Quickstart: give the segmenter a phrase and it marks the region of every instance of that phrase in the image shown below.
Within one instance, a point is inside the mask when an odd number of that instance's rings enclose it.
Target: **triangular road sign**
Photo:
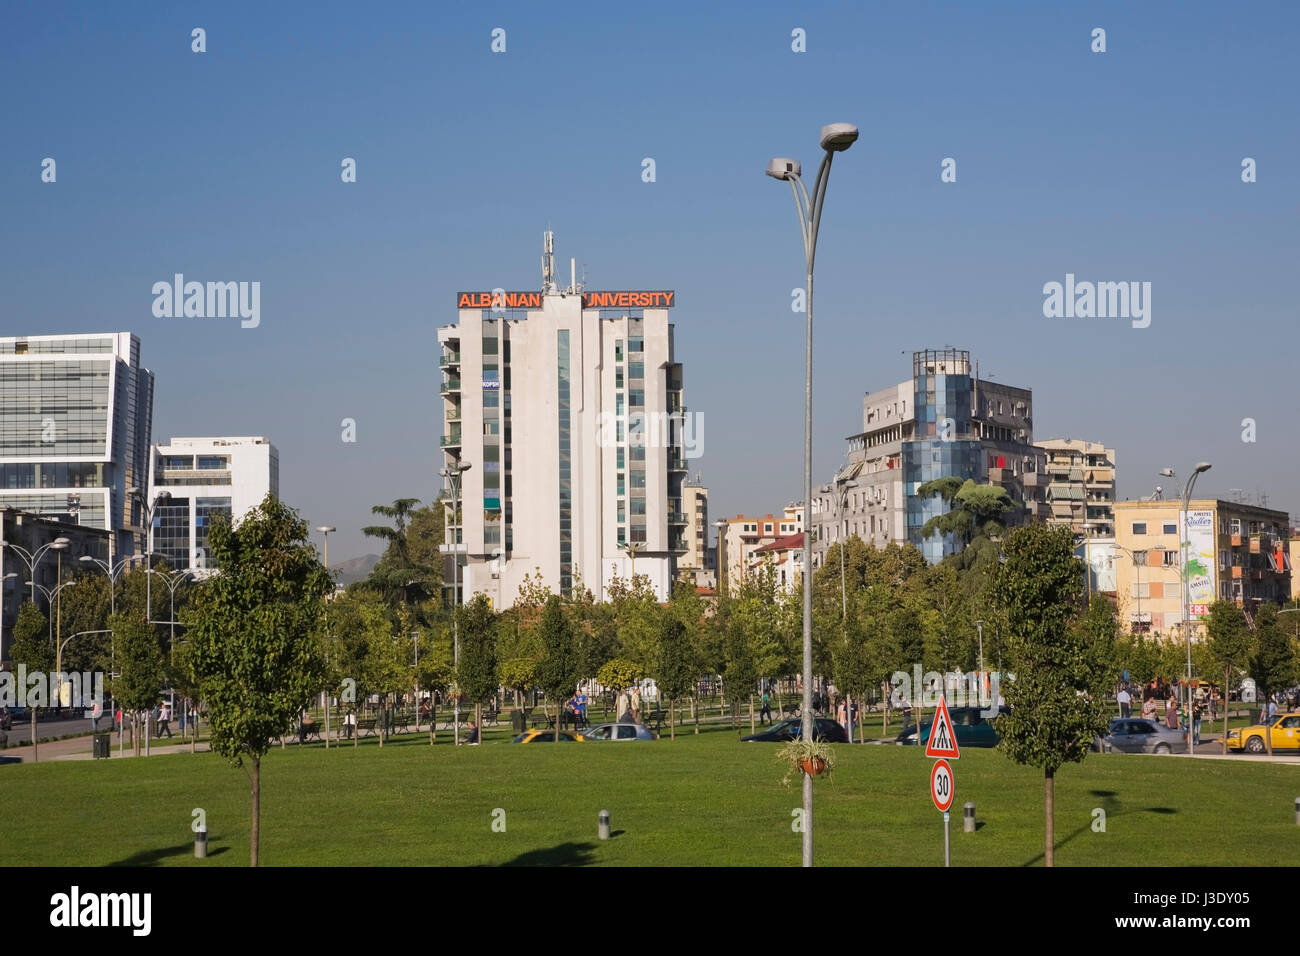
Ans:
[[[959,751],[952,721],[949,714],[945,698],[941,696],[925,751],[927,757],[955,759],[959,759]]]

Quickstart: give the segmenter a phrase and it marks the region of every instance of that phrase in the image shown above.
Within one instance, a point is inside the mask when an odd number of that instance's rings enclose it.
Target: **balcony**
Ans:
[[[1235,533],[1231,535],[1231,547],[1240,547],[1243,543],[1243,536],[1239,533]]]
[[[668,511],[668,525],[684,525],[688,523],[686,517],[681,511]]]
[[[440,368],[456,367],[460,365],[461,357],[459,351],[444,351],[440,357]]]
[[[686,472],[689,470],[685,462],[685,459],[680,455],[670,453],[668,459],[668,470],[671,472]]]
[[[461,382],[459,376],[450,376],[443,381],[440,390],[442,394],[458,393],[461,389]]]
[[[440,436],[440,446],[444,448],[462,447],[462,437],[459,430],[455,430],[449,435]]]

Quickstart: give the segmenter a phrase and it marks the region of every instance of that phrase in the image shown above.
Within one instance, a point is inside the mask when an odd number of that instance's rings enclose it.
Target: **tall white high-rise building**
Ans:
[[[212,518],[220,513],[234,518],[236,524],[247,512],[262,502],[268,493],[279,496],[279,466],[277,449],[265,437],[213,437],[209,438],[173,438],[167,443],[153,446],[152,453],[149,501],[156,501],[152,533],[152,549],[174,569],[199,571],[217,566],[209,552],[208,532]],[[158,500],[164,492],[171,497]]]
[[[688,455],[698,454],[701,431],[682,403],[682,367],[674,358],[673,327],[667,317],[676,297],[672,291],[592,292],[578,284],[572,261],[570,283],[562,289],[555,281],[551,233],[545,235],[542,289],[535,292],[484,291],[458,294],[458,323],[438,329],[444,411],[441,444],[448,467],[467,462],[460,489],[462,521],[458,527],[451,514],[450,484],[443,482],[448,495],[447,543],[462,563],[462,597],[487,593],[497,608],[512,605],[526,574],[535,576],[557,593],[569,593],[579,584],[603,600],[614,578],[645,574],[663,600],[671,594],[677,556],[686,549],[682,494]]]

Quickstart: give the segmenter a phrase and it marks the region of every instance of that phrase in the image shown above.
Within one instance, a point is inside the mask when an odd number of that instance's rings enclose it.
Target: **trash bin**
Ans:
[[[511,725],[513,730],[517,733],[521,733],[527,730],[527,716],[523,709],[516,707],[511,714]]]
[[[100,732],[92,735],[92,755],[94,759],[107,758],[111,757],[111,733],[107,732]]]

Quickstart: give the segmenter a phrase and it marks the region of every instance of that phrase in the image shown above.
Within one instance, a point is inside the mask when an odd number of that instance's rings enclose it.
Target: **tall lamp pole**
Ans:
[[[138,487],[129,487],[126,494],[138,503],[144,512],[146,523],[146,531],[144,557],[146,568],[150,567],[153,554],[152,539],[153,519],[156,509],[161,502],[168,501],[172,498],[170,491],[162,491],[155,496],[150,504],[143,493]],[[151,579],[147,574],[146,579],[146,621],[152,624]]]
[[[4,613],[5,593],[7,582],[12,579],[17,579],[18,576],[16,572],[8,572],[0,576],[0,659],[3,659],[3,623]]]
[[[451,484],[453,496],[453,556],[455,565],[454,578],[453,611],[453,669],[458,668],[459,654],[458,621],[457,611],[460,604],[460,541],[463,522],[459,514],[459,497],[463,474],[471,468],[471,464],[456,457],[452,467],[443,469],[438,473]],[[454,745],[460,746],[459,725],[459,700],[460,696],[459,681],[457,676],[457,690],[454,700]]]
[[[832,160],[834,153],[847,150],[859,137],[858,128],[845,122],[822,127],[820,141],[824,154],[815,182],[811,201],[801,179],[801,164],[794,159],[776,158],[768,163],[765,174],[790,183],[796,206],[805,253],[807,284],[805,380],[804,516],[803,595],[803,691],[802,738],[810,741],[815,736],[812,709],[812,547],[812,394],[813,282],[816,247],[823,204]],[[811,776],[803,774],[804,827],[802,839],[802,866],[813,866],[813,809]]]
[[[717,546],[716,569],[718,577],[718,592],[720,596],[724,592],[723,581],[723,563],[725,539],[725,533],[728,523],[726,520],[715,520],[714,525],[718,530]]]
[[[328,688],[323,695],[323,706],[325,726],[325,734],[324,743],[325,749],[329,750],[330,726],[330,714],[329,710],[330,692]],[[328,554],[328,537],[329,533],[336,531],[336,527],[321,525],[314,529],[322,534],[324,538],[323,561],[328,574],[329,573]]]
[[[12,551],[23,561],[29,572],[31,588],[31,601],[35,604],[36,586],[36,571],[43,556],[51,549],[60,550],[66,549],[70,543],[69,539],[65,537],[59,537],[32,552],[3,539],[3,529],[0,525],[0,549],[7,547]]]
[[[1188,528],[1190,496],[1198,475],[1213,467],[1207,462],[1202,462],[1197,464],[1185,484],[1182,499],[1182,517],[1180,533],[1182,585],[1181,590],[1183,607],[1182,622],[1186,646],[1186,654],[1187,680],[1185,689],[1188,720],[1185,730],[1188,756],[1194,756],[1191,714],[1192,703],[1190,682],[1191,678],[1191,652],[1189,608],[1189,572],[1187,555],[1189,532]],[[1159,474],[1168,477],[1176,477],[1173,469],[1165,468]]]

